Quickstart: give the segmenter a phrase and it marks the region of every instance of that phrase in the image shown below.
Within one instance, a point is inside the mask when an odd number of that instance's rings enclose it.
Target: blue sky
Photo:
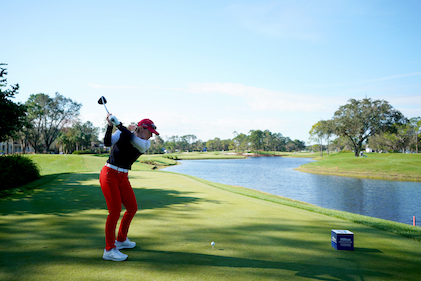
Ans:
[[[384,99],[409,118],[421,115],[421,0],[386,1],[365,0],[273,1],[182,1],[77,1],[0,0],[2,29],[0,48],[0,62],[8,63],[8,84],[20,83],[20,90],[15,101],[25,102],[31,94],[44,93],[52,96],[57,92],[82,104],[80,120],[93,122],[95,126],[103,126],[106,112],[96,101],[103,95],[108,99],[107,108],[126,124],[148,117],[154,121],[163,137],[192,134],[204,141],[218,137],[222,139],[234,138],[234,131],[247,134],[251,130],[268,130],[292,138],[308,142],[311,126],[322,119],[330,119],[338,108],[352,98]]]

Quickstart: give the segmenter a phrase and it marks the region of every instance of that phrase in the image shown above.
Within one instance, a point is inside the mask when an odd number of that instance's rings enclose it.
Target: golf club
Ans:
[[[100,96],[102,97],[98,100],[98,104],[100,104],[104,105],[104,106],[106,110],[108,114],[109,112],[106,106],[105,105],[107,102],[104,96]]]
[[[107,118],[116,126],[119,124],[121,124],[115,116],[111,115]],[[107,102],[104,96],[100,96],[102,97],[98,100],[98,104],[100,104],[104,105],[105,108],[108,114],[109,114],[109,112],[106,106],[105,105]]]

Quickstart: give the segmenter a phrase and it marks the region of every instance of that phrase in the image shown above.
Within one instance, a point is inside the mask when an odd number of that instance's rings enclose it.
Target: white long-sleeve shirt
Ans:
[[[140,138],[133,134],[131,139],[130,142],[133,146],[139,150],[139,152],[144,153],[150,148],[151,144],[149,140],[145,140]],[[120,138],[120,136],[122,132],[119,130],[116,131],[116,132],[112,134],[111,139],[111,145],[114,145]]]

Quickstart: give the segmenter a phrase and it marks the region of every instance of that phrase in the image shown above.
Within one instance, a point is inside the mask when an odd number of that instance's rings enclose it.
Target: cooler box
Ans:
[[[338,250],[348,250],[353,251],[354,249],[354,235],[355,234],[350,231],[346,230],[332,230],[331,233],[331,246]]]

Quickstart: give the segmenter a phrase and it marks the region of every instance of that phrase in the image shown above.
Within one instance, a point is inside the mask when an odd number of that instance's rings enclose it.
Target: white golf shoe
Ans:
[[[115,243],[115,245],[118,250],[123,249],[131,249],[135,247],[136,246],[136,242],[133,242],[128,239],[127,237],[126,240],[124,242],[120,242],[116,240]]]
[[[123,261],[127,260],[128,256],[128,255],[122,253],[116,248],[114,248],[108,251],[104,249],[103,259],[105,260],[118,261]]]

